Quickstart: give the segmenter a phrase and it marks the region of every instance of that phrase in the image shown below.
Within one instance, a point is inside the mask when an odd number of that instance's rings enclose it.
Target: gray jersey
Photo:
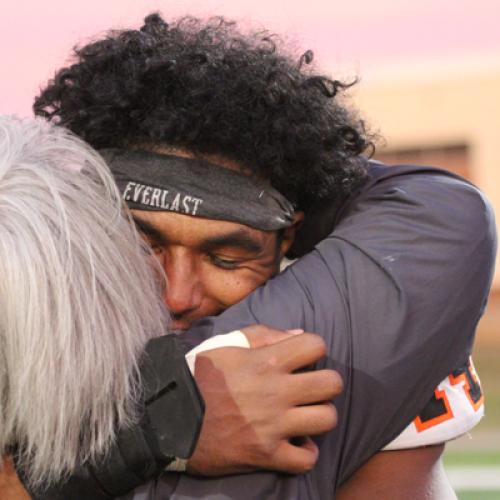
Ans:
[[[485,305],[492,278],[496,247],[494,220],[490,205],[476,188],[464,181],[437,169],[409,166],[389,167],[371,162],[369,180],[342,207],[325,211],[317,225],[330,232],[309,253],[248,297],[219,316],[200,321],[186,336],[191,342],[198,342],[211,335],[231,331],[257,322],[284,329],[299,328],[320,334],[328,345],[328,357],[317,366],[337,369],[345,381],[345,391],[335,402],[339,416],[338,428],[316,440],[320,450],[319,462],[310,473],[294,476],[268,472],[213,478],[198,478],[171,473],[135,492],[134,500],[167,498],[187,500],[198,498],[250,500],[274,499],[331,500],[337,487],[369,458],[399,434],[426,404],[439,382],[455,368],[463,364],[470,353],[476,327]]]

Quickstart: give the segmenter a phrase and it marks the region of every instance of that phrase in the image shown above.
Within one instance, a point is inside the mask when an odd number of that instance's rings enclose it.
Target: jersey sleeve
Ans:
[[[480,421],[484,415],[484,397],[478,375],[470,359],[468,363],[459,369],[455,370],[438,385],[427,404],[415,419],[392,441],[382,451],[391,451],[433,445],[453,440],[471,431]]]
[[[484,308],[492,277],[496,241],[493,216],[488,203],[476,188],[465,182],[439,173],[427,172],[405,172],[380,181],[354,200],[333,232],[312,251],[244,300],[218,317],[201,321],[193,335],[210,335],[238,329],[253,323],[262,323],[279,328],[302,328],[322,335],[328,345],[328,357],[318,366],[337,369],[344,379],[345,391],[335,402],[340,418],[337,428],[319,441],[321,461],[313,472],[319,481],[335,472],[334,483],[341,483],[371,456],[395,438],[425,406],[439,382],[468,359],[476,326]]]

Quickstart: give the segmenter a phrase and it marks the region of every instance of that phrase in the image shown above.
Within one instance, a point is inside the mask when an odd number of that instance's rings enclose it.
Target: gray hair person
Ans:
[[[19,448],[18,463],[26,469],[31,485],[60,479],[80,462],[93,459],[105,450],[115,438],[116,429],[136,421],[137,399],[140,393],[138,372],[139,360],[148,339],[164,333],[167,313],[161,301],[158,273],[153,260],[144,258],[145,247],[123,212],[121,198],[108,169],[101,157],[82,141],[61,127],[50,125],[43,119],[25,120],[0,116],[0,391],[2,398],[0,417],[0,457],[15,445]],[[118,247],[121,258],[115,258]]]

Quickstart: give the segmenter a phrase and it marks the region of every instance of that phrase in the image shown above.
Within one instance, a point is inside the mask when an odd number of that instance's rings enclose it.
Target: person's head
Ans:
[[[168,278],[168,285],[165,291],[165,301],[174,319],[172,329],[185,329],[196,319],[220,312],[243,298],[277,272],[281,259],[292,242],[296,224],[300,221],[301,214],[295,214],[292,205],[266,182],[248,176],[232,169],[230,164],[218,165],[185,155],[181,157],[177,151],[175,156],[144,151],[111,149],[102,151],[138,227],[153,249]]]
[[[135,149],[192,156],[241,171],[250,176],[267,182],[293,204],[297,212],[308,213],[316,203],[345,196],[358,185],[365,174],[360,154],[372,145],[363,125],[342,101],[342,93],[350,86],[311,70],[312,51],[297,58],[289,54],[277,36],[265,31],[242,33],[233,22],[220,18],[204,21],[190,17],[168,24],[158,14],[148,16],[141,29],[110,32],[107,36],[76,50],[74,65],[61,69],[35,101],[35,112],[69,128],[97,148]],[[143,212],[136,215],[158,249],[170,282],[166,299],[181,328],[200,316],[216,313],[244,296],[276,272],[277,263],[293,241],[293,228],[267,233],[254,228],[230,226],[235,222],[208,220],[165,212]]]
[[[140,393],[138,382],[138,363],[148,338],[164,334],[166,319],[157,272],[129,219],[123,214],[121,197],[102,158],[79,139],[61,127],[56,127],[42,120],[25,120],[0,116],[0,392],[2,399],[0,411],[0,457],[16,447],[20,464],[32,485],[50,482],[69,472],[84,459],[92,460],[110,445],[117,427],[127,425],[136,418],[136,403]]]
[[[280,260],[291,242],[291,238],[284,238],[281,232],[260,230],[239,223],[194,217],[167,212],[158,212],[134,211],[133,215],[137,224],[154,250],[166,274],[168,283],[164,293],[164,299],[172,317],[171,329],[185,330],[196,320],[206,316],[215,315],[239,301],[278,272]]]

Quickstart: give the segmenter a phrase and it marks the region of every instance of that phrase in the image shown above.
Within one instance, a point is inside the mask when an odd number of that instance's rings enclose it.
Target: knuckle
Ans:
[[[263,363],[264,372],[275,372],[279,371],[279,357],[275,355],[269,355],[264,358]]]
[[[276,443],[269,441],[264,440],[258,442],[250,443],[246,443],[245,446],[246,452],[249,457],[248,462],[253,465],[258,466],[268,463],[273,463],[274,455],[276,451]]]
[[[268,462],[273,460],[275,456],[277,447],[277,443],[270,441],[265,444],[262,445],[259,451],[261,453],[259,453],[262,462]]]

